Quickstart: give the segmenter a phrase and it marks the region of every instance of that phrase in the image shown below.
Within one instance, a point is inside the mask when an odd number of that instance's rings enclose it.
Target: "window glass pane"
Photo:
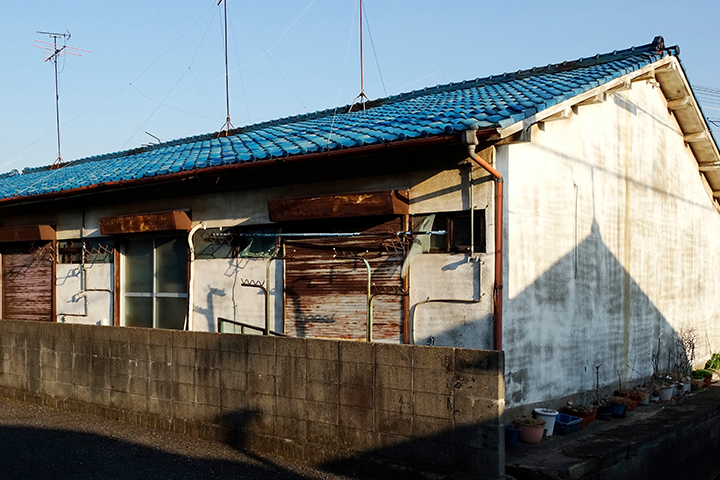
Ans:
[[[470,218],[469,214],[461,214],[450,219],[452,235],[451,240],[451,247],[456,248],[469,247],[470,243]]]
[[[148,297],[125,297],[125,326],[138,327],[153,327],[152,298]]]
[[[125,259],[125,292],[141,293],[142,292],[152,292],[153,278],[153,242],[150,238],[145,240],[129,240],[126,242]]]
[[[184,326],[186,314],[187,302],[186,298],[156,298],[157,305],[157,328],[175,329],[182,330]]]
[[[183,239],[171,238],[167,239],[159,238],[156,241],[157,269],[157,293],[187,293],[187,267],[188,257],[186,244]]]

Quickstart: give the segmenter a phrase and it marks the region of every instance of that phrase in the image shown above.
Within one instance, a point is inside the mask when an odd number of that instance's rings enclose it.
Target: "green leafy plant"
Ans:
[[[713,374],[713,370],[707,369],[699,369],[697,370],[693,370],[692,374],[692,378],[695,379],[703,379]]]
[[[720,353],[713,353],[710,359],[706,362],[705,367],[705,369],[711,370],[714,372],[720,372]]]

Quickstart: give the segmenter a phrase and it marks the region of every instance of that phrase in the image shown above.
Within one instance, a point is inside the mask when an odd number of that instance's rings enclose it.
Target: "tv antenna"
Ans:
[[[224,136],[228,137],[230,129],[236,128],[231,124],[230,113],[229,88],[228,48],[228,30],[227,7],[227,0],[218,0],[217,5],[224,4],[224,43],[225,65],[225,76],[226,98],[226,120],[218,134],[218,138],[223,136],[223,128],[224,130]]]
[[[58,58],[68,55],[83,56],[80,52],[89,53],[94,53],[90,51],[67,46],[66,42],[71,36],[70,32],[64,33],[58,33],[37,31],[38,34],[47,35],[53,39],[53,43],[35,40],[38,44],[32,46],[45,50],[44,51],[47,55],[44,61],[51,61],[54,63],[55,79],[56,103],[56,118],[58,155],[56,161],[51,165],[50,169],[61,168],[63,161],[61,155],[60,124],[59,101],[58,66]],[[60,39],[62,45],[57,44]]]
[[[370,100],[366,95],[364,91],[364,77],[363,54],[363,16],[364,12],[363,7],[363,0],[360,0],[360,68],[361,90],[360,94],[356,97],[351,104],[349,111],[352,111],[353,106],[357,103],[361,105],[363,110],[365,110],[365,103]]]

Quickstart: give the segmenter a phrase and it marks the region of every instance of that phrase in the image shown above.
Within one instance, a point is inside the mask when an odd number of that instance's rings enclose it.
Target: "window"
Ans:
[[[445,231],[445,234],[439,234],[431,235],[427,252],[464,252],[470,249],[471,232],[470,211],[461,211],[459,212],[446,212],[424,215],[416,215],[412,217],[412,224],[413,232],[432,231]],[[486,252],[486,233],[485,210],[474,210],[474,242],[474,252]]]
[[[201,259],[260,258],[274,256],[279,248],[277,225],[252,225],[246,227],[212,228],[203,230],[194,236],[195,259]]]
[[[157,238],[129,239],[124,242],[123,296],[124,294],[124,326],[184,329],[187,312],[187,277],[188,259],[187,244],[185,238],[169,237],[159,237]]]
[[[85,254],[84,263],[88,264],[103,263],[113,263],[114,245],[112,239],[102,238],[86,238],[83,240],[71,240],[59,241],[57,250],[58,256],[58,263],[63,264],[78,264],[82,263],[82,255]],[[85,246],[83,253],[83,242]]]

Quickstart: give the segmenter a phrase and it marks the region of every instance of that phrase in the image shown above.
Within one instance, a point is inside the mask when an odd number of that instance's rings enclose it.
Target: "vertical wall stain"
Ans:
[[[623,302],[623,353],[624,377],[627,378],[629,373],[628,370],[630,351],[630,324],[631,302],[631,232],[630,184],[630,164],[631,114],[630,110],[626,109],[625,118],[625,195],[624,207],[625,209],[624,216],[624,259]]]

